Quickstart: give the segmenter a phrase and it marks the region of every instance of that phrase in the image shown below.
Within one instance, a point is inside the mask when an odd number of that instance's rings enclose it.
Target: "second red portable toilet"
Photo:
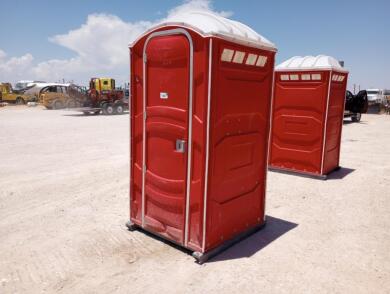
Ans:
[[[269,162],[271,170],[299,173],[324,179],[332,171],[339,167],[341,134],[342,129],[348,71],[341,67],[338,61],[332,57],[320,55],[318,56],[294,57],[278,65],[275,70],[274,96],[273,105],[272,131]]]
[[[141,228],[193,251],[196,259],[201,262],[241,237],[262,226],[265,221],[265,191],[271,98],[276,47],[270,42],[245,25],[216,15],[204,12],[189,12],[178,15],[144,33],[130,46],[131,76],[131,125],[130,146],[131,150],[130,201],[130,229]]]

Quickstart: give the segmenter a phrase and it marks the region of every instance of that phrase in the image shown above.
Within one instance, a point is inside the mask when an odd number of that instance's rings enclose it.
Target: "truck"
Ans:
[[[81,87],[74,84],[67,85],[52,85],[44,87],[40,90],[39,95],[39,102],[48,109],[55,109],[70,108],[81,107],[87,101],[88,97],[87,92]]]
[[[352,122],[359,122],[361,119],[362,113],[366,113],[368,109],[368,97],[367,92],[366,90],[362,90],[362,91],[355,95],[351,93],[353,92],[347,91],[346,93],[346,97],[344,114],[344,118],[347,117],[351,117]]]
[[[8,102],[18,104],[25,104],[28,102],[36,101],[36,96],[34,95],[24,93],[24,90],[17,90],[13,89],[11,83],[0,83],[0,101],[4,102]]]
[[[385,90],[381,89],[367,89],[368,101],[369,105],[382,104],[384,103],[385,99]]]
[[[87,115],[90,114],[98,114],[102,113],[107,115],[118,114],[123,114],[128,107],[128,102],[125,98],[124,91],[120,89],[115,89],[115,80],[111,78],[91,78],[89,85],[89,89],[87,93],[87,98],[82,107],[74,110],[80,111]]]

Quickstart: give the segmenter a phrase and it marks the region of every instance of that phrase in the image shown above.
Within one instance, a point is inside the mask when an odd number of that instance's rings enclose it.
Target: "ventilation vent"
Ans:
[[[221,57],[221,61],[230,62],[231,62],[234,52],[234,50],[228,49],[225,48],[222,53]]]
[[[236,51],[234,56],[233,61],[235,63],[242,63],[244,59],[245,55],[245,52],[240,51]]]

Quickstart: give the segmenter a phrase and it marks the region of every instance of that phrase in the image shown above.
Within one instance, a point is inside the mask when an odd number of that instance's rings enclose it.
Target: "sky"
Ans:
[[[30,0],[1,0],[0,33],[0,82],[15,82],[19,80],[72,81],[85,86],[91,77],[107,76],[116,78],[118,86],[129,80],[128,44],[149,27],[181,11],[198,10],[210,11],[246,24],[278,46],[277,64],[293,56],[317,55],[321,54],[330,55],[345,62],[345,67],[351,72],[347,88],[385,88],[390,89],[390,1],[382,0],[361,1],[343,0],[312,1],[306,0],[275,0],[271,1],[257,0],[242,0],[238,1],[224,0],[167,0],[163,1],[149,0],[136,1],[128,0],[95,1],[85,0]]]

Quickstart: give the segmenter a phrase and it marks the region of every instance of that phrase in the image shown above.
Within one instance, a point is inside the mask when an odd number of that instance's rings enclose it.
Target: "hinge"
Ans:
[[[146,120],[147,116],[147,112],[145,110],[144,115],[144,120]]]
[[[146,63],[147,61],[147,55],[148,54],[144,53],[143,58],[143,62]]]
[[[144,165],[143,168],[143,173],[146,173],[146,165]]]

